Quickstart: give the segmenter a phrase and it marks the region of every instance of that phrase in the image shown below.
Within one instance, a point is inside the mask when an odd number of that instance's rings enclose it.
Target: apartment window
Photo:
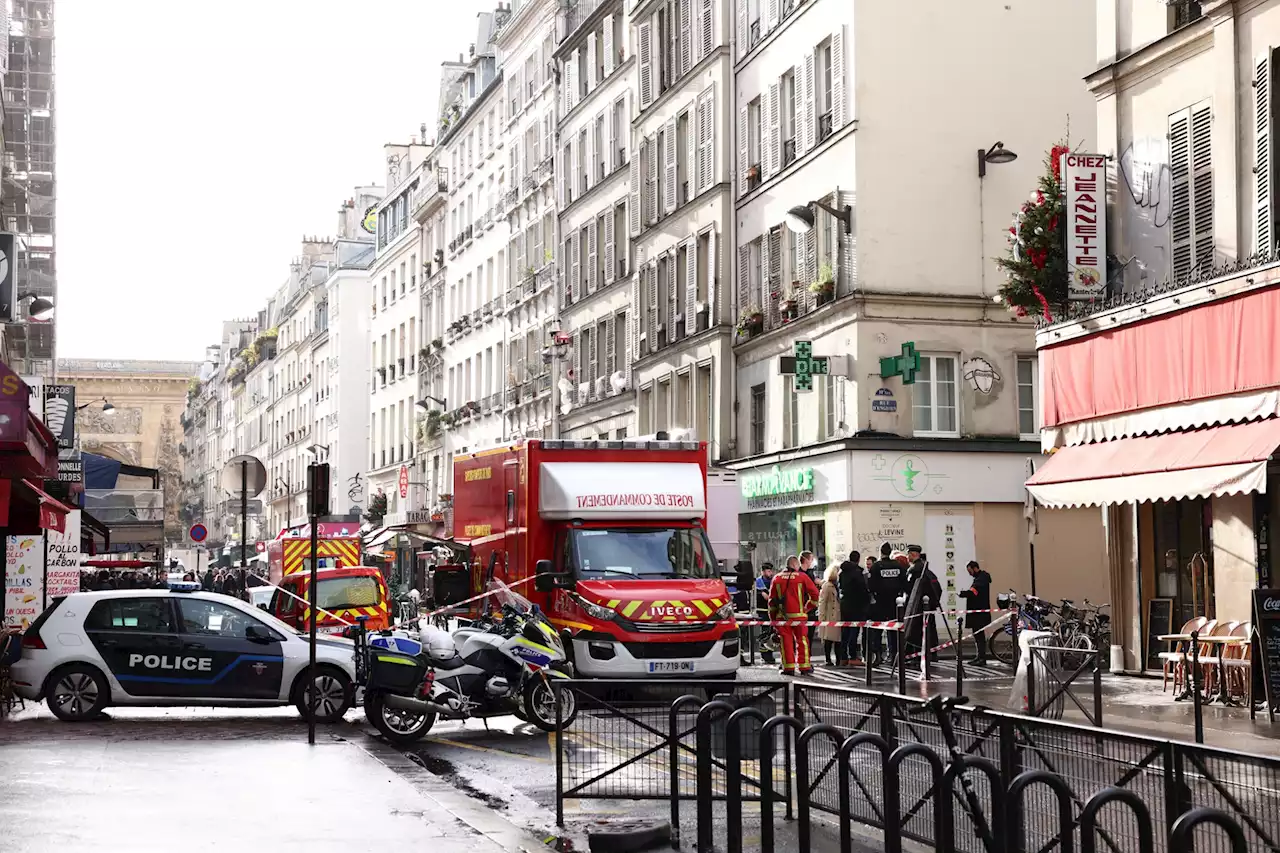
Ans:
[[[658,382],[655,396],[654,409],[654,431],[664,431],[670,428],[669,419],[671,386],[670,379],[666,378]]]
[[[794,161],[796,153],[796,99],[797,95],[794,69],[782,75],[780,120],[783,154],[783,168]]]
[[[701,408],[697,436],[699,440],[709,442],[713,440],[714,413],[713,408],[714,395],[712,369],[711,364],[702,364],[697,367],[697,382],[695,390],[695,399]]]
[[[1039,416],[1039,403],[1037,382],[1038,366],[1037,358],[1032,357],[1018,357],[1017,362],[1017,391],[1019,434],[1024,440],[1038,440]]]
[[[692,375],[690,371],[684,371],[676,375],[676,384],[675,413],[674,425],[678,428],[690,428],[694,425],[692,421],[693,411],[693,394]]]
[[[387,279],[384,275],[381,282],[381,307],[385,309],[387,306]]]
[[[829,137],[832,131],[832,41],[828,39],[818,46],[816,61],[816,102],[818,126],[817,131],[817,141],[820,142]]]
[[[788,256],[788,267],[785,273],[791,281],[800,281],[803,272],[802,251],[804,238],[802,234],[793,231],[788,228],[787,232]]]
[[[691,186],[691,164],[688,157],[690,116],[687,110],[678,115],[676,140],[677,188],[677,205],[684,204],[692,197]]]
[[[406,264],[401,262],[399,270],[400,294],[401,298],[406,295],[407,280],[406,279]]]
[[[653,387],[649,386],[640,390],[637,417],[637,425],[641,434],[647,434],[653,431]]]
[[[410,279],[409,290],[416,290],[417,276],[418,271],[417,258],[416,254],[412,254],[409,261]]]
[[[750,425],[751,455],[757,455],[765,452],[766,421],[766,385],[762,383],[751,387],[750,406]]]
[[[795,377],[787,374],[784,378],[783,442],[783,448],[793,448],[799,446],[800,423],[799,418],[799,394],[795,385]]]
[[[921,368],[916,377],[913,387],[913,424],[915,435],[958,436],[957,388],[958,360],[954,355],[921,354]]]
[[[761,182],[762,111],[760,97],[757,97],[747,105],[747,161],[745,165],[747,169],[747,187],[748,191],[758,187]]]
[[[1180,2],[1173,2],[1169,4],[1168,15],[1168,31],[1170,32],[1187,25],[1199,19],[1202,15],[1201,1],[1195,0],[1180,0]]]

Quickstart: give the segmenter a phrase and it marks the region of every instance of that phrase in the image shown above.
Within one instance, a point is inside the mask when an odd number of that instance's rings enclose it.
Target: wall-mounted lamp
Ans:
[[[102,397],[77,406],[76,411],[81,411],[98,402],[102,402],[102,412],[105,414],[113,414],[116,408],[104,397]]]
[[[28,308],[28,314],[31,318],[42,321],[48,319],[53,315],[55,308],[54,303],[49,299],[45,297],[39,296],[33,292],[27,292],[19,295],[17,302],[20,302],[27,299],[33,300]]]
[[[442,410],[447,410],[448,406],[445,400],[429,395],[425,395],[422,399],[415,401],[415,407],[420,411],[425,413],[430,411],[429,402],[434,402],[440,406]]]
[[[977,149],[978,173],[979,178],[985,177],[987,163],[1002,164],[1011,162],[1017,159],[1017,154],[1011,150],[1004,147],[1003,141],[996,141],[988,150]]]
[[[787,212],[786,223],[793,232],[801,234],[807,233],[814,227],[815,215],[813,208],[820,208],[844,223],[846,235],[852,232],[852,205],[846,205],[842,208],[834,208],[820,201],[814,200],[805,205],[793,207]]]

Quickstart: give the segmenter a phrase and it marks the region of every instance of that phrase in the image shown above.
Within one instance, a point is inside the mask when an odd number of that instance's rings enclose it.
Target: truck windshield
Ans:
[[[379,604],[379,588],[376,580],[368,576],[354,576],[350,577],[321,579],[317,588],[317,606],[330,611],[355,607],[370,607]]]
[[[682,578],[714,578],[719,576],[719,568],[704,530],[700,528],[670,529],[624,528],[578,529],[571,532],[573,567],[580,578],[619,579],[630,576],[639,579]]]

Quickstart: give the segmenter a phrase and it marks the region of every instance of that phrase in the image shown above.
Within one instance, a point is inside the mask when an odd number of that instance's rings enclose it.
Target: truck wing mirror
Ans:
[[[552,561],[544,559],[535,562],[535,589],[540,592],[551,592],[558,588],[573,588],[572,574],[567,572],[558,573],[554,571]]]

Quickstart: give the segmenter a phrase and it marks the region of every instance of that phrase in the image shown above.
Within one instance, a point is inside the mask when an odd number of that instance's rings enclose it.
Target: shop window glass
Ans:
[[[1155,597],[1174,599],[1177,624],[1202,615],[1213,618],[1215,614],[1212,557],[1209,542],[1210,504],[1202,498],[1188,500],[1155,502],[1153,506],[1155,552],[1157,556]]]

